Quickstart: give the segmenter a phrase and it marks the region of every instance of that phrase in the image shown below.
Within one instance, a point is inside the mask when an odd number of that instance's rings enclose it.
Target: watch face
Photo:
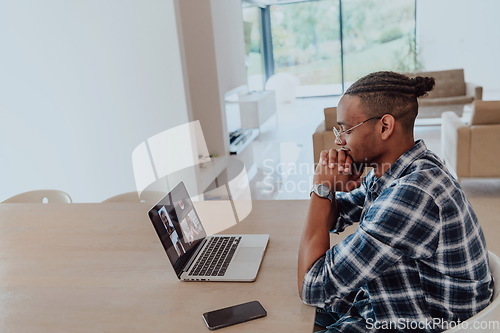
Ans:
[[[322,184],[321,184],[317,186],[318,192],[319,195],[324,197],[328,196],[328,195],[330,191],[328,187]]]

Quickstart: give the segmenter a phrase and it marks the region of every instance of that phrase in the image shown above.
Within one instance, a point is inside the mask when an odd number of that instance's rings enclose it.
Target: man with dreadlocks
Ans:
[[[428,150],[422,140],[414,141],[413,128],[418,109],[417,98],[424,95],[434,87],[434,79],[427,77],[412,78],[393,72],[376,72],[359,79],[345,93],[338,104],[337,119],[340,129],[335,129],[336,142],[343,149],[322,151],[315,173],[308,214],[299,248],[298,269],[298,287],[300,296],[305,303],[316,307],[316,323],[331,332],[407,331],[424,332],[440,332],[469,318],[487,306],[492,298],[493,282],[489,266],[484,236],[476,216],[461,187],[435,154]],[[354,233],[330,249],[329,232],[340,232],[355,222],[360,223]],[[361,178],[362,166],[372,167],[368,174]]]

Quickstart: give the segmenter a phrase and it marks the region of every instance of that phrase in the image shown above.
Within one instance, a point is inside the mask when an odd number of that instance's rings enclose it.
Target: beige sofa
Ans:
[[[341,147],[335,144],[335,137],[333,131],[333,127],[337,126],[336,115],[336,107],[324,108],[325,121],[320,124],[313,135],[313,143],[314,163],[318,163],[319,157],[321,151],[333,148],[337,149]]]
[[[449,70],[421,72],[407,73],[410,77],[421,76],[435,77],[435,88],[427,95],[419,98],[419,106],[430,106],[451,105],[458,104],[462,105],[471,103],[475,100],[482,100],[483,88],[480,86],[465,81],[463,69],[453,69]]]
[[[466,177],[483,178],[496,178],[500,176],[500,101],[475,101],[472,106],[472,110],[469,121],[465,121],[457,116],[454,112],[445,112],[442,116],[441,141],[441,146],[446,165],[451,169],[456,172],[458,179]]]
[[[464,69],[453,69],[449,70],[406,73],[409,77],[422,76],[435,77],[435,88],[427,95],[419,98],[419,112],[417,118],[440,118],[443,112],[448,111],[452,111],[461,117],[465,105],[469,104],[476,100],[482,100],[483,88],[470,82],[465,82],[464,73]]]

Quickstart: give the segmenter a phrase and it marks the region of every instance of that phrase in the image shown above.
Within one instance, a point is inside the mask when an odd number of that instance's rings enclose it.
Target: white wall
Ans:
[[[241,2],[232,0],[211,0],[212,6],[212,14],[214,25],[214,36],[218,75],[219,79],[219,86],[222,93],[221,97],[223,102],[224,94],[233,89],[241,85],[247,84],[247,78],[245,62],[245,47],[243,22]]]
[[[87,0],[83,1],[49,0],[1,0],[0,5],[0,146],[2,160],[0,170],[0,201],[19,192],[41,188],[55,188],[67,191],[76,202],[100,201],[111,195],[135,189],[130,153],[140,142],[159,132],[189,120],[182,70],[173,0]]]
[[[224,93],[246,83],[245,51],[241,2],[233,0],[176,0],[178,4],[182,52],[186,68],[187,88],[190,99],[190,107],[192,111],[193,120],[199,120],[204,133],[208,148],[211,154],[222,156],[228,154],[228,133],[224,108]]]
[[[200,120],[210,154],[223,155],[228,151],[223,139],[224,129],[221,120],[221,105],[216,63],[216,54],[213,28],[214,24],[211,13],[211,2],[207,0],[176,0],[178,8],[179,27],[182,38],[182,54],[184,59],[187,90],[189,94],[193,120]]]
[[[457,68],[464,68],[466,80],[483,85],[485,92],[500,89],[500,61],[500,44],[499,40],[500,24],[498,17],[500,10],[500,1],[496,0],[417,0],[417,36],[421,50],[421,57],[425,70],[435,70]]]

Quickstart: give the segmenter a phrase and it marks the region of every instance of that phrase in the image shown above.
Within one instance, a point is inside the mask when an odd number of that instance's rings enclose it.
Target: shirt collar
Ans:
[[[370,191],[375,191],[378,195],[386,186],[402,176],[405,170],[416,160],[424,154],[428,150],[423,140],[420,139],[416,141],[412,148],[411,148],[401,155],[380,178],[376,177],[373,170],[370,172],[370,176],[367,182],[372,184],[369,187]]]

